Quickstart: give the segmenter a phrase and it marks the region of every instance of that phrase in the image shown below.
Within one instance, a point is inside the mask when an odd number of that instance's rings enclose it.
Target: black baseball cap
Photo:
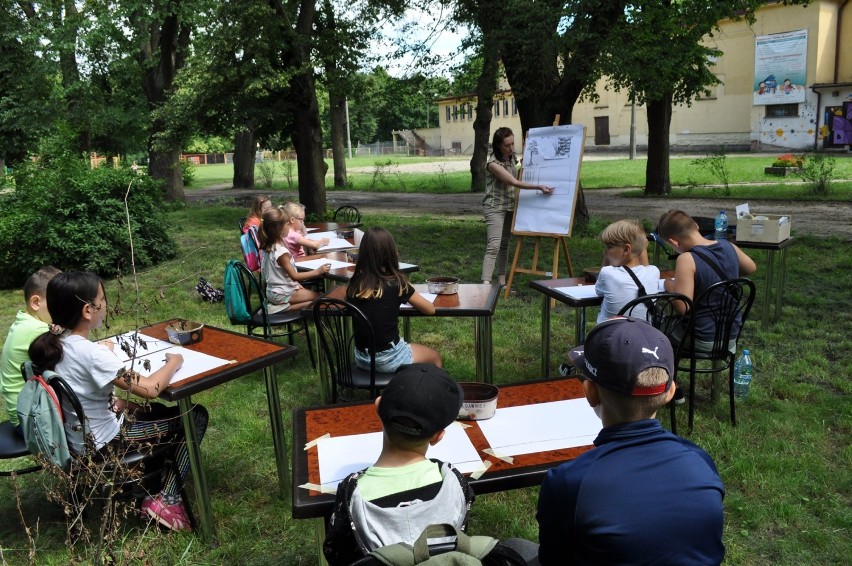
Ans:
[[[585,344],[568,352],[572,364],[579,369],[582,375],[605,388],[629,396],[649,396],[663,393],[668,390],[673,378],[675,362],[671,343],[664,334],[646,322],[628,317],[617,317],[599,324],[588,334]],[[639,373],[651,367],[660,367],[668,372],[669,377],[666,383],[651,387],[636,386],[636,379]]]
[[[437,432],[443,430],[457,418],[463,401],[463,393],[460,385],[443,370],[432,364],[419,363],[401,367],[383,390],[379,404],[378,412],[384,426],[406,435],[418,438],[430,437]]]

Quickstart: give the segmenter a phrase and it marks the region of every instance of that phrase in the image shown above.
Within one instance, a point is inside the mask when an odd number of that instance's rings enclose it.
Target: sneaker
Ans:
[[[676,386],[675,394],[674,394],[672,402],[677,405],[685,404],[685,395],[682,389]]]
[[[569,376],[571,373],[573,368],[570,364],[566,363],[562,362],[559,367],[559,372],[560,376],[565,377]]]
[[[156,520],[159,524],[176,531],[187,531],[191,530],[191,525],[185,509],[181,501],[171,504],[166,504],[161,494],[156,496],[149,496],[144,499],[141,508],[142,513],[148,517]]]

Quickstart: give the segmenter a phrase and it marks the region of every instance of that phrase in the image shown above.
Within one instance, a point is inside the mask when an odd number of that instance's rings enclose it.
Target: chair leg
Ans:
[[[670,418],[670,426],[672,434],[677,434],[676,411],[676,405],[673,399],[672,401],[669,402]]]
[[[689,397],[689,402],[688,429],[690,433],[693,431],[694,419],[695,386],[695,378],[696,362],[695,358],[691,358],[690,365],[690,369],[689,386],[690,390]]]
[[[730,415],[732,426],[737,426],[736,420],[735,409],[734,381],[734,361],[729,359],[729,388],[730,410]]]
[[[317,365],[314,350],[312,344],[311,334],[309,326],[306,319],[303,319],[302,323],[306,338],[307,345],[311,363],[313,369],[317,370]]]

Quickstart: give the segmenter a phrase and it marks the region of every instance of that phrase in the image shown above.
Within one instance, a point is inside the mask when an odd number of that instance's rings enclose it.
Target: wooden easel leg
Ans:
[[[574,271],[569,251],[566,239],[564,238],[559,238],[560,243],[566,259],[568,268],[569,276],[574,278]]]
[[[506,299],[510,296],[510,292],[517,267],[521,250],[523,240],[523,236],[517,239],[515,252],[512,264],[506,284],[504,295]]]

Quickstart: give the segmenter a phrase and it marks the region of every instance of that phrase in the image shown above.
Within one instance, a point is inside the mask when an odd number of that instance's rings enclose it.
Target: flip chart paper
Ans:
[[[296,265],[301,268],[310,269],[316,269],[326,264],[331,264],[330,269],[336,269],[352,267],[354,266],[354,264],[330,259],[321,258],[302,261],[297,261]]]
[[[374,464],[380,455],[382,446],[382,432],[324,438],[317,443],[321,484],[324,488],[333,487],[351,473],[359,471]],[[483,467],[483,463],[478,453],[462,427],[456,422],[447,427],[445,436],[441,441],[427,450],[426,458],[434,458],[451,463],[463,473],[471,473]]]
[[[593,298],[597,296],[594,285],[579,285],[577,286],[572,286],[555,288],[556,291],[578,300],[583,299]]]
[[[584,398],[498,409],[491,419],[476,421],[492,449],[503,456],[512,456],[588,445],[592,444],[602,427],[600,420]]]

